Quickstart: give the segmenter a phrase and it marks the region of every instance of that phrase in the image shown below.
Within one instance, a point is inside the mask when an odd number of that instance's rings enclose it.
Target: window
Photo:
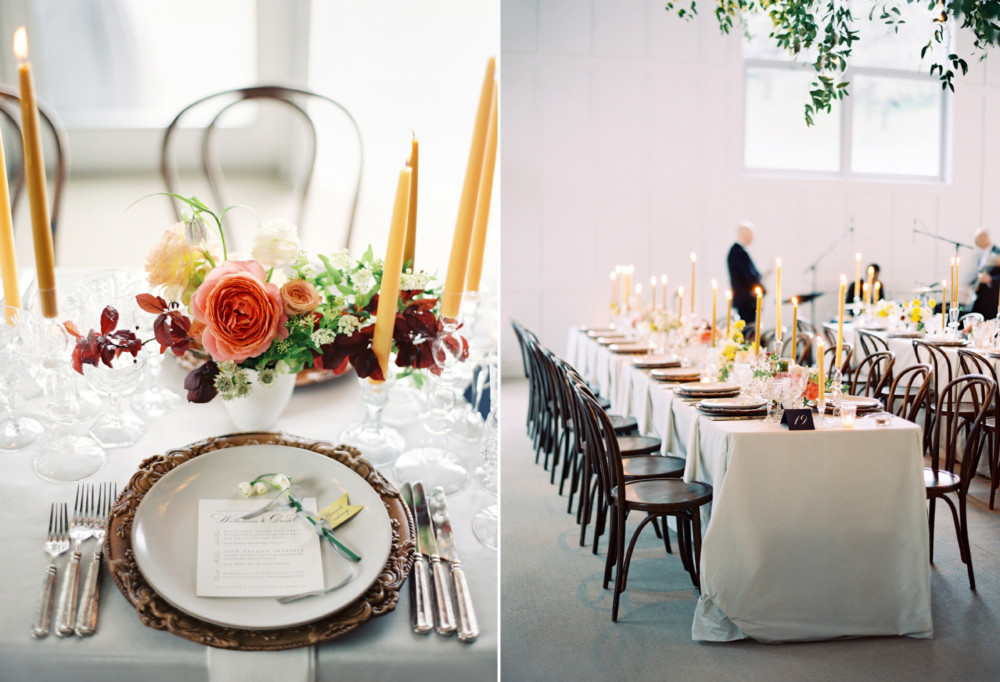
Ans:
[[[853,14],[862,38],[854,46],[851,62],[842,79],[849,82],[847,98],[833,104],[831,113],[814,116],[815,126],[807,127],[802,110],[808,99],[809,85],[817,76],[810,63],[815,55],[805,54],[796,62],[766,39],[772,22],[765,14],[748,17],[746,26],[748,38],[744,45],[744,164],[747,169],[766,171],[791,171],[826,176],[944,180],[948,98],[936,78],[928,75],[928,67],[948,45],[941,46],[920,59],[920,49],[929,39],[932,25],[926,5],[904,4],[898,34],[877,19],[868,22],[869,3],[853,2]]]

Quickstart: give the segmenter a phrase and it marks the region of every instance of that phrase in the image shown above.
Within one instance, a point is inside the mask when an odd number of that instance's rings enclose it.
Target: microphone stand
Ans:
[[[811,272],[812,282],[812,291],[815,295],[817,291],[817,267],[827,255],[831,252],[850,234],[854,232],[853,217],[852,219],[849,228],[843,233],[828,247],[821,253],[812,264],[808,266],[805,272]],[[810,302],[810,309],[811,321],[813,325],[817,325],[817,320],[815,312],[815,304],[816,296]]]
[[[953,245],[955,249],[955,256],[958,257],[960,248],[965,248],[970,250],[974,250],[973,246],[954,240],[923,230],[919,229],[914,225],[913,230],[913,234],[918,234],[929,237],[933,239]]]

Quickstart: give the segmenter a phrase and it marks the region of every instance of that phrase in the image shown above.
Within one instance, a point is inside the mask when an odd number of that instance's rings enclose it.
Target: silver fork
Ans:
[[[51,610],[57,573],[55,559],[69,549],[68,522],[67,503],[53,503],[50,508],[50,516],[47,536],[44,547],[50,556],[50,563],[46,571],[42,591],[31,632],[35,638],[44,638],[49,634]]]
[[[78,636],[85,637],[95,634],[97,625],[99,594],[99,579],[106,525],[112,504],[116,497],[117,491],[116,484],[106,483],[101,486],[100,493],[95,513],[91,518],[91,528],[93,536],[97,543],[90,563],[84,588],[83,604],[79,613],[75,627],[75,632]]]
[[[72,522],[68,532],[74,545],[67,573],[62,585],[57,609],[55,634],[61,638],[74,634],[74,625],[76,618],[81,554],[80,547],[83,542],[90,538],[93,532],[88,518],[93,511],[94,499],[93,486],[83,486],[77,485]]]

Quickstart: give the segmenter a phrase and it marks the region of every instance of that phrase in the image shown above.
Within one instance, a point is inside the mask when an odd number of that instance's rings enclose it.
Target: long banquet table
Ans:
[[[707,482],[715,488],[701,553],[701,592],[691,632],[695,640],[726,641],[750,637],[763,641],[809,640],[871,635],[932,636],[929,559],[920,426],[895,418],[889,427],[878,427],[872,419],[858,419],[854,430],[833,429],[791,433],[785,427],[752,421],[712,421],[673,395],[672,389],[632,366],[632,355],[617,355],[576,329],[570,331],[567,360],[612,400],[612,411],[634,415],[643,431],[663,438],[663,450],[686,459],[685,479]]]
[[[0,614],[0,680],[131,680],[159,681],[279,679],[291,682],[318,680],[384,680],[495,679],[497,662],[497,553],[478,544],[470,526],[473,513],[496,500],[473,483],[448,499],[457,543],[482,631],[478,641],[468,645],[437,635],[422,636],[411,633],[409,584],[404,584],[396,610],[362,624],[358,629],[321,645],[280,652],[234,652],[203,646],[142,625],[133,607],[123,598],[106,569],[101,572],[99,626],[94,637],[34,640],[29,633],[49,556],[42,549],[51,501],[73,503],[75,484],[52,484],[41,479],[31,471],[32,449],[17,453],[0,453],[5,471],[0,479],[0,526],[4,545],[0,565]],[[168,416],[148,421],[146,434],[132,447],[109,450],[107,466],[90,480],[94,482],[113,481],[121,489],[145,458],[210,437],[235,432],[219,399],[205,405],[183,404]],[[307,439],[336,442],[341,429],[363,417],[358,380],[352,375],[297,390],[275,429]],[[179,390],[184,371],[167,362],[164,382]],[[39,397],[24,404],[24,412],[44,417],[44,402]],[[410,445],[415,444],[422,430],[417,424],[400,429]],[[468,464],[474,464],[476,445],[462,446]],[[68,553],[59,558],[61,583]],[[84,545],[84,558],[88,558],[94,543]]]

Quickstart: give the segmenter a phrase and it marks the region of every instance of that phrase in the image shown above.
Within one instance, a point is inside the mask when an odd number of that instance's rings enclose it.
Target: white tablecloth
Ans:
[[[165,681],[228,680],[244,671],[241,679],[298,680],[386,680],[495,679],[497,656],[497,553],[478,544],[471,528],[471,516],[480,508],[496,501],[474,483],[449,498],[457,543],[483,633],[475,644],[463,645],[453,637],[413,635],[409,629],[409,585],[404,585],[396,610],[365,623],[355,631],[319,646],[285,652],[225,652],[189,642],[169,633],[144,627],[106,571],[102,571],[100,625],[95,637],[33,640],[29,632],[48,559],[42,548],[51,501],[72,503],[76,485],[47,483],[32,473],[32,451],[0,454],[4,472],[0,480],[0,525],[3,529],[0,602],[0,680],[122,680]],[[144,458],[202,439],[235,431],[218,399],[206,405],[184,404],[167,417],[150,421],[141,441],[129,448],[110,450],[108,464],[91,481],[116,481],[120,490]],[[336,442],[341,429],[364,416],[359,383],[353,375],[297,390],[276,428],[304,438]],[[409,444],[415,443],[423,430],[416,425],[401,429]],[[168,362],[173,386],[179,387],[184,372]],[[37,399],[25,405],[26,411],[41,414],[45,405]],[[467,463],[474,464],[476,445],[463,446]],[[59,558],[61,579],[68,555]],[[83,548],[89,554],[92,541]]]
[[[669,388],[626,364],[621,372],[628,375],[634,413],[647,431],[664,439],[664,449],[686,459],[685,479],[711,483],[715,489],[701,554],[702,590],[692,629],[694,639],[720,641],[752,637],[762,641],[828,639],[842,636],[891,635],[932,636],[928,542],[919,426],[897,419],[888,428],[877,427],[871,419],[859,419],[856,429],[790,433],[785,427],[744,421],[712,421],[673,396]],[[598,345],[581,336],[574,342],[576,358],[584,357],[581,347]],[[601,347],[598,355],[613,355]]]

